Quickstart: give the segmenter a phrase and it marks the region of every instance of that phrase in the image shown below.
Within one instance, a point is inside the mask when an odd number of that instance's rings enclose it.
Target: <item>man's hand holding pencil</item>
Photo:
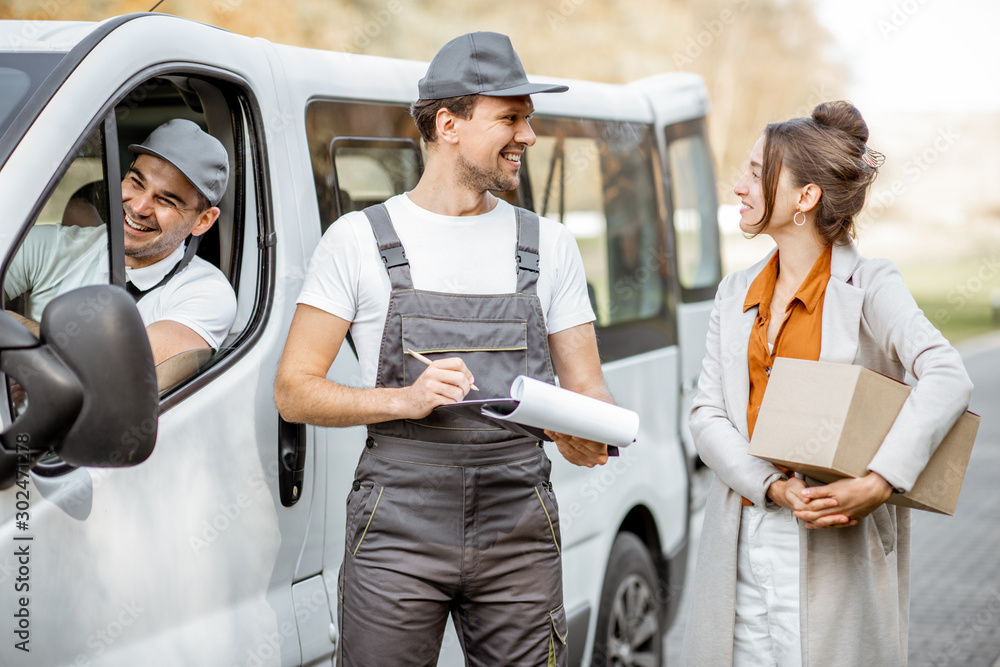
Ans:
[[[414,418],[421,418],[427,416],[436,407],[463,400],[470,390],[478,390],[473,383],[473,375],[461,358],[453,357],[433,361],[423,355],[407,348],[405,353],[423,362],[427,367],[411,386],[407,387],[408,397],[415,411]]]

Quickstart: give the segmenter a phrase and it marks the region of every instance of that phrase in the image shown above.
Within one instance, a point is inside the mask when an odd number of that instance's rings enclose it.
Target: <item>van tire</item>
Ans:
[[[602,592],[596,627],[592,667],[630,667],[648,664],[663,665],[663,630],[658,595],[658,579],[653,560],[645,544],[634,533],[622,532],[617,535],[610,556]],[[635,661],[640,655],[643,660]]]

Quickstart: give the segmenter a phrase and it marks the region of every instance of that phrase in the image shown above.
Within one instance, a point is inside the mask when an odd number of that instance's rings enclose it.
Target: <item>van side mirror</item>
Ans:
[[[71,466],[126,467],[143,462],[152,452],[155,442],[159,403],[153,359],[146,332],[133,299],[120,287],[108,285],[82,287],[53,299],[44,310],[38,341],[6,312],[0,312],[0,370],[19,383],[27,395],[27,407],[0,436],[0,490],[13,485],[19,468],[26,471],[42,456],[52,450]]]

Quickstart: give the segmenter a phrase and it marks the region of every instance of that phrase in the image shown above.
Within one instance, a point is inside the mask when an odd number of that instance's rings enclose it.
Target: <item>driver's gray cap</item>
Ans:
[[[219,140],[203,131],[196,123],[185,119],[173,119],[156,128],[141,144],[131,144],[128,149],[137,154],[148,154],[166,161],[178,169],[191,183],[214,206],[221,200],[228,182],[229,164],[227,151]]]
[[[568,86],[529,82],[519,59],[508,36],[493,32],[474,32],[457,37],[443,46],[430,63],[426,75],[418,83],[419,98],[424,100],[441,99],[476,94],[491,96],[515,96],[568,91]]]

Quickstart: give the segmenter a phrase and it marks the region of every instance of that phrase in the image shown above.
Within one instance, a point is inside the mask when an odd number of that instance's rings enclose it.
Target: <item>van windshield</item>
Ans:
[[[4,53],[0,52],[0,141],[13,121],[32,95],[66,54],[55,52],[30,52]]]

